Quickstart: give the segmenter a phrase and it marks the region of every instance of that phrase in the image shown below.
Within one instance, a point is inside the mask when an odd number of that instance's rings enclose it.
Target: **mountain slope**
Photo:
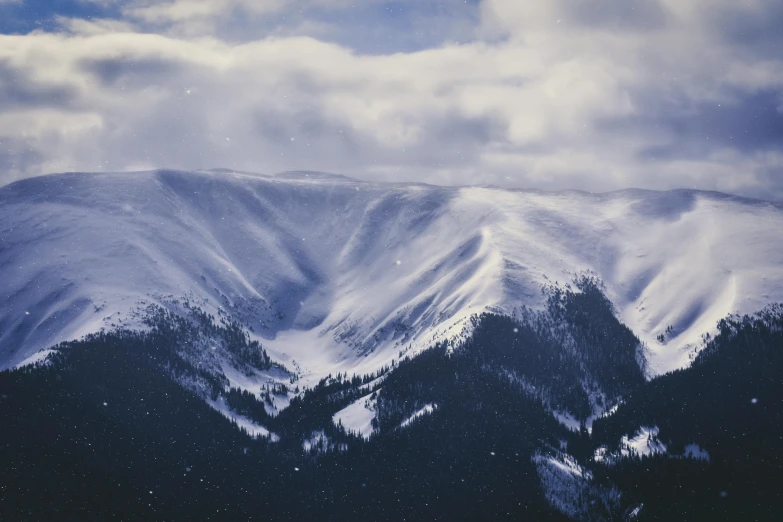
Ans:
[[[443,342],[413,358],[405,358],[376,379],[332,377],[292,399],[290,406],[272,418],[252,395],[230,391],[226,401],[239,412],[265,424],[280,438],[254,438],[205,404],[203,396],[177,384],[177,376],[199,371],[179,355],[178,347],[194,333],[173,314],[163,314],[149,332],[113,331],[62,344],[47,362],[0,373],[0,418],[8,420],[0,435],[0,518],[16,520],[198,520],[262,518],[269,520],[665,520],[777,520],[781,502],[776,486],[781,481],[780,419],[783,306],[770,306],[755,317],[727,318],[691,367],[646,382],[634,359],[633,335],[609,313],[611,304],[589,280],[580,281],[580,292],[550,290],[547,311],[512,318],[488,313],[474,319],[473,335],[459,346]],[[585,377],[595,380],[617,406],[587,429],[572,431],[553,417],[552,408],[577,411]],[[332,422],[356,400],[373,402],[372,437],[352,436]],[[628,437],[640,456],[629,452]]]
[[[165,304],[185,298],[210,313],[222,311],[252,330],[272,358],[312,383],[330,373],[372,373],[407,351],[413,353],[470,328],[468,318],[487,309],[508,313],[520,305],[543,307],[542,285],[569,280],[574,272],[591,271],[603,280],[620,317],[648,346],[652,374],[685,366],[693,349],[727,312],[750,312],[783,298],[783,210],[780,205],[697,191],[654,192],[633,190],[597,195],[578,192],[547,193],[475,187],[451,188],[412,184],[375,184],[315,173],[290,173],[274,177],[222,171],[199,172],[155,171],[112,174],[62,174],[24,180],[0,189],[0,368],[12,367],[55,343],[115,325],[139,326],[136,310],[149,304]]]
[[[773,305],[754,315],[727,318],[719,323],[719,335],[710,339],[689,368],[664,375],[633,391],[613,415],[595,420],[591,449],[601,446],[605,453],[604,464],[595,464],[597,474],[625,487],[627,503],[645,506],[637,520],[777,520],[780,516],[780,484],[783,459],[781,447],[783,388],[780,376],[783,365],[783,305]],[[664,443],[663,451],[640,458],[622,459],[612,464],[605,451],[616,448],[623,435],[632,436],[640,426],[654,426],[657,440]]]

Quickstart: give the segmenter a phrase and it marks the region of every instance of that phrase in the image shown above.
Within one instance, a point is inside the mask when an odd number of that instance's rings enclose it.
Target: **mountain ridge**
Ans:
[[[654,374],[684,366],[701,339],[727,312],[749,313],[772,301],[783,301],[783,240],[775,227],[783,222],[783,208],[778,204],[688,189],[665,192],[628,190],[597,194],[575,191],[550,192],[482,187],[442,187],[421,184],[371,183],[331,174],[303,172],[272,176],[222,171],[200,172],[157,170],[133,173],[66,173],[22,180],[0,188],[0,264],[10,276],[0,285],[0,359],[3,367],[15,366],[45,347],[108,327],[140,305],[190,295],[212,312],[221,308],[253,329],[272,357],[288,367],[297,366],[314,381],[333,371],[373,372],[396,358],[401,350],[420,351],[435,342],[460,335],[470,316],[489,309],[511,314],[516,306],[542,306],[541,287],[588,270],[603,280],[620,316],[649,347]]]

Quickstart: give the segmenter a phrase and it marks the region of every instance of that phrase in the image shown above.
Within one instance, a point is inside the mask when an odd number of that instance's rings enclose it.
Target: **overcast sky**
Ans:
[[[162,167],[189,169],[220,167],[268,173],[301,169],[337,172],[365,179],[602,191],[632,187],[659,189],[695,187],[783,201],[783,0],[0,0],[0,184],[49,172],[140,170]]]

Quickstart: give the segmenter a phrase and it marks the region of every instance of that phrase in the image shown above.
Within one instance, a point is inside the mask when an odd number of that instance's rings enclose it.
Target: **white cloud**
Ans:
[[[384,55],[361,55],[348,48],[307,37],[280,36],[234,44],[213,36],[142,33],[132,22],[62,19],[66,32],[0,36],[0,88],[6,80],[29,94],[0,99],[8,107],[0,121],[0,162],[7,180],[54,170],[125,169],[141,165],[192,168],[223,166],[248,170],[321,169],[374,178],[604,190],[634,186],[657,188],[692,186],[783,198],[780,147],[737,147],[726,137],[678,132],[678,117],[689,117],[709,107],[735,106],[760,92],[783,92],[783,61],[773,55],[755,56],[752,48],[728,39],[714,27],[721,9],[740,9],[726,1],[681,3],[649,1],[641,15],[612,11],[618,3],[608,0],[529,2],[486,0],[476,35],[469,43]],[[134,21],[151,19],[190,24],[237,8],[258,13],[289,8],[279,2],[174,0],[131,4]],[[764,7],[755,1],[742,8],[741,16],[762,17]],[[317,19],[306,23],[327,32]]]

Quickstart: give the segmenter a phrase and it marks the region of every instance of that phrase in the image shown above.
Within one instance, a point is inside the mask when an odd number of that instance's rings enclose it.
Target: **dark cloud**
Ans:
[[[640,133],[645,130],[667,136],[667,143],[642,148],[638,156],[643,159],[699,158],[707,155],[710,151],[718,149],[733,149],[740,153],[754,153],[767,150],[780,149],[783,145],[783,113],[779,110],[780,93],[776,91],[763,91],[752,94],[740,95],[730,101],[686,104],[659,105],[655,111],[650,111],[631,121],[614,122],[614,130],[620,132],[629,128],[636,128]]]
[[[104,86],[116,86],[120,84],[131,86],[141,86],[156,82],[156,80],[165,75],[174,75],[181,70],[182,64],[173,61],[146,57],[141,59],[130,57],[119,57],[107,59],[90,59],[82,61],[81,68],[97,77]]]
[[[362,53],[373,54],[377,53],[408,52],[433,47],[448,41],[466,42],[474,39],[473,27],[479,19],[478,7],[480,2],[476,0],[429,0],[425,2],[418,0],[400,0],[393,2],[357,2],[348,8],[339,10],[316,9],[309,13],[309,17],[322,21],[335,29],[328,34],[324,34],[324,38],[353,48]]]
[[[748,52],[752,52],[755,59],[766,59],[779,60],[783,52],[783,3],[776,1],[766,1],[762,4],[749,9],[740,2],[719,5],[713,10],[705,14],[712,22],[711,26],[713,31],[721,40],[738,47]]]
[[[73,104],[77,97],[76,89],[68,86],[52,85],[36,81],[29,76],[28,72],[11,66],[0,60],[0,111],[34,107],[52,107],[65,108]]]
[[[254,156],[269,158],[268,165],[273,169],[325,169],[334,170],[353,174],[360,173],[367,167],[394,170],[407,165],[419,169],[461,168],[476,162],[484,146],[493,141],[502,139],[506,130],[503,122],[492,118],[469,118],[456,115],[444,115],[427,118],[410,144],[392,147],[326,115],[321,111],[312,108],[299,110],[293,113],[270,107],[254,113],[251,133],[241,133],[231,141],[241,150],[245,146],[252,148]]]
[[[666,9],[656,0],[571,0],[565,4],[564,14],[567,22],[618,31],[630,31],[649,30],[662,27],[668,20]]]

